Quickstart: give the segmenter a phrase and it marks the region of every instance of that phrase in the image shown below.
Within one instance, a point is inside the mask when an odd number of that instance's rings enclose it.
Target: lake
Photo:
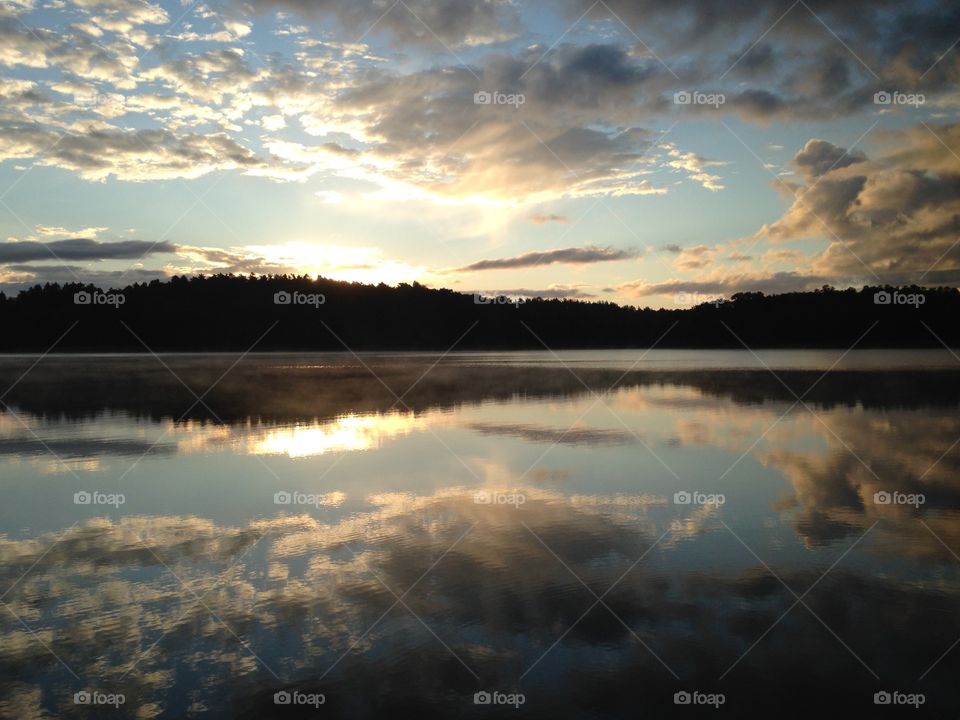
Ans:
[[[0,715],[7,717],[469,717],[581,718],[806,716],[810,712],[956,717],[960,703],[954,684],[960,668],[960,359],[946,351],[630,351],[540,353],[163,355],[11,356],[0,359],[0,558]]]

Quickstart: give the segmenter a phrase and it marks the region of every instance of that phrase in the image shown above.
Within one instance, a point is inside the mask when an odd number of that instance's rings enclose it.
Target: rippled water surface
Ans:
[[[602,353],[324,356],[294,355],[43,358],[0,359],[0,387],[11,387],[0,406],[0,594],[0,714],[6,717],[485,717],[583,718],[798,715],[811,710],[956,718],[960,628],[960,361],[944,353],[769,352]],[[889,692],[894,709],[875,706],[877,692]]]

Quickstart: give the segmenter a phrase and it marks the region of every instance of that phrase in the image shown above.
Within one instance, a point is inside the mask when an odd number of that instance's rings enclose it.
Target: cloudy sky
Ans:
[[[660,307],[745,290],[780,291],[881,282],[960,285],[960,4],[944,1],[829,0],[697,2],[693,0],[180,0],[0,0],[0,288],[9,291],[37,282],[82,280],[110,286],[186,272],[298,272],[366,282],[417,282],[460,290],[597,299]]]

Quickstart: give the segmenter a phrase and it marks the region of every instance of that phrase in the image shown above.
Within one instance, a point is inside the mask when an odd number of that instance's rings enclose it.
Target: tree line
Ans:
[[[874,287],[841,290],[827,286],[815,291],[766,295],[755,291],[690,307],[651,308],[567,299],[482,298],[448,289],[431,289],[419,284],[370,285],[291,275],[247,276],[218,274],[210,276],[175,277],[105,291],[77,283],[35,285],[10,298],[0,292],[0,352],[43,352],[66,331],[54,351],[146,352],[145,345],[155,351],[245,351],[255,344],[258,351],[445,350],[458,341],[457,350],[662,347],[667,348],[848,348],[863,336],[857,347],[926,348],[960,345],[960,292],[956,288]]]

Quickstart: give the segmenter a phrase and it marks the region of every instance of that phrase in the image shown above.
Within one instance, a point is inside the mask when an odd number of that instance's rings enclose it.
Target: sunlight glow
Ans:
[[[268,431],[263,438],[255,441],[250,450],[251,455],[285,455],[292,459],[303,458],[337,452],[366,450],[378,447],[387,439],[411,432],[418,419],[400,414],[378,416],[349,415],[324,425],[300,425]]]

